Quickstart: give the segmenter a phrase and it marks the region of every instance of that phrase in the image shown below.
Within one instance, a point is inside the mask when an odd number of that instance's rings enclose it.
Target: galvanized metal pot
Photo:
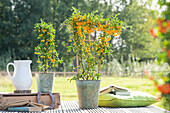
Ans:
[[[98,80],[76,80],[77,90],[78,94],[79,108],[83,109],[84,108],[97,108],[98,106],[99,91],[100,87],[100,82],[102,81]]]
[[[47,74],[43,73],[37,73],[35,74],[36,76],[37,89],[38,91],[39,92],[45,93],[52,92],[53,86],[54,77],[54,73],[45,73]]]

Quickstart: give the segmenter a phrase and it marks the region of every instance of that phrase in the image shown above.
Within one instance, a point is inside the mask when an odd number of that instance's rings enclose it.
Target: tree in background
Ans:
[[[160,50],[159,42],[158,40],[154,40],[150,34],[148,32],[150,28],[154,26],[154,19],[156,19],[158,15],[157,12],[150,9],[146,8],[146,5],[150,5],[147,2],[142,4],[142,1],[138,0],[130,0],[129,4],[127,0],[122,0],[120,4],[121,4],[122,7],[118,8],[117,9],[116,13],[120,13],[119,18],[125,22],[130,26],[132,27],[132,32],[130,29],[126,29],[123,33],[122,31],[121,40],[117,40],[117,45],[112,47],[115,49],[114,53],[115,57],[119,60],[120,60],[122,56],[125,62],[127,60],[129,56],[134,56],[143,59],[151,58],[155,58],[156,54],[160,51],[157,50]],[[122,11],[120,8],[122,8],[123,7]],[[138,3],[140,3],[141,1],[141,4]]]
[[[33,31],[33,27],[35,23],[39,22],[41,17],[42,18],[48,22],[52,22],[56,31],[56,41],[58,45],[59,57],[63,56],[65,60],[64,62],[68,65],[73,61],[75,55],[66,53],[67,49],[66,47],[69,45],[68,38],[68,31],[64,30],[59,31],[59,27],[62,22],[72,14],[71,10],[72,6],[79,8],[85,12],[90,12],[93,10],[99,9],[101,5],[100,6],[99,0],[92,0],[94,1],[86,0],[88,1],[82,0],[65,0],[67,1],[59,0],[46,0],[28,0],[30,1],[24,0],[1,0],[0,3],[0,30],[0,47],[1,51],[0,52],[1,56],[0,59],[3,63],[0,64],[1,69],[0,70],[4,70],[6,66],[7,63],[14,60],[15,59],[34,59],[35,56],[33,55],[34,51],[34,47],[38,44],[38,40],[36,39],[36,35]],[[34,64],[37,64],[33,60],[33,65],[35,68]],[[107,7],[106,4],[105,7]]]
[[[66,71],[72,70],[70,64],[72,64],[75,58],[73,53],[67,53],[67,47],[71,42],[68,41],[69,33],[64,28],[59,32],[59,27],[61,23],[71,15],[72,11],[70,10],[73,6],[81,11],[86,12],[84,13],[89,13],[97,9],[99,13],[103,12],[104,18],[110,17],[116,13],[120,13],[119,18],[125,21],[128,25],[132,25],[133,29],[133,32],[127,31],[123,32],[121,37],[122,39],[121,44],[119,48],[113,46],[114,54],[119,60],[121,55],[128,56],[127,54],[132,54],[139,57],[153,57],[152,53],[157,51],[156,43],[153,47],[153,42],[147,33],[147,31],[149,28],[147,24],[149,23],[149,26],[152,27],[151,25],[153,17],[151,11],[144,7],[144,5],[141,6],[137,5],[137,0],[130,0],[130,3],[126,2],[129,0],[119,0],[115,1],[109,0],[110,1],[102,0],[49,0],[32,0],[12,0],[14,1],[8,0],[1,0],[0,3],[0,50],[1,48],[0,55],[1,53],[0,59],[2,63],[0,65],[0,70],[5,70],[6,64],[11,61],[15,59],[33,59],[32,67],[33,66],[35,70],[37,66],[34,59],[35,55],[34,54],[34,47],[38,45],[38,40],[36,39],[37,35],[33,32],[33,28],[35,23],[40,22],[40,17],[47,22],[51,22],[56,30],[56,35],[55,39],[58,46],[57,50],[60,58],[63,57],[63,63],[67,66],[68,70]],[[63,65],[59,65],[59,71],[63,71]],[[95,39],[95,35],[91,38]],[[111,40],[113,42],[113,36]],[[119,2],[120,4],[115,3]],[[126,45],[126,48],[123,46]]]
[[[0,67],[1,71],[3,69],[5,69],[6,64],[13,58],[9,58],[7,57],[11,57],[15,58],[14,54],[12,54],[11,54],[12,51],[12,53],[14,52],[13,51],[8,49],[10,49],[9,47],[11,46],[7,43],[11,42],[11,32],[13,32],[12,25],[13,27],[12,19],[13,21],[14,15],[12,11],[12,2],[11,4],[10,0],[1,0],[0,3],[0,50],[1,50],[0,52],[1,56],[0,58],[1,62]],[[9,55],[7,56],[6,54],[10,54],[12,55]]]
[[[0,54],[3,55],[4,59],[8,59],[2,67],[0,68],[5,69],[7,62],[12,61],[16,59],[30,59],[34,60],[34,47],[35,47],[37,43],[37,39],[36,38],[35,33],[33,33],[34,24],[39,21],[40,21],[40,17],[48,20],[48,18],[45,18],[50,16],[49,4],[48,0],[12,0],[14,1],[8,0],[1,0],[0,3],[0,16],[1,14],[0,20],[0,24],[1,28],[0,33],[0,50],[1,50]]]

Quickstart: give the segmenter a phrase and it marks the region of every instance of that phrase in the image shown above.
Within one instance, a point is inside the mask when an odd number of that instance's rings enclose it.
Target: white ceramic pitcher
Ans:
[[[32,76],[31,72],[30,65],[32,62],[31,60],[14,60],[14,63],[8,63],[6,68],[7,70],[7,72],[9,76],[10,77],[14,87],[15,87],[16,90],[29,90],[32,84]],[[13,65],[14,69],[13,77],[10,75],[8,67],[10,66],[8,65]]]

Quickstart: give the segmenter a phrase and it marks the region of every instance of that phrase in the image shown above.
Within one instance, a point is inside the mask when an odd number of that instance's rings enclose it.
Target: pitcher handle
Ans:
[[[13,65],[15,71],[16,68],[14,64],[15,63],[8,63],[6,69],[9,76],[12,81],[13,81],[13,78],[9,72],[9,67],[8,69],[9,65]]]

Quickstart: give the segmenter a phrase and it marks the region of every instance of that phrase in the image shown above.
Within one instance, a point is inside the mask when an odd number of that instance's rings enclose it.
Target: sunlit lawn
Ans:
[[[108,85],[112,84],[129,88],[131,90],[139,91],[143,91],[151,94],[156,96],[160,94],[155,88],[152,81],[146,78],[140,78],[122,77],[102,77],[101,80],[101,88],[102,88]],[[77,96],[75,80],[70,83],[67,79],[69,78],[63,77],[55,77],[54,85],[53,90],[53,92],[59,92],[61,97],[61,100],[77,100]],[[0,79],[0,92],[13,92],[14,90],[14,88],[10,79],[8,76],[1,76]],[[35,77],[33,77],[33,83],[31,88],[32,92],[37,92],[36,85]],[[160,101],[154,105],[161,107]]]

